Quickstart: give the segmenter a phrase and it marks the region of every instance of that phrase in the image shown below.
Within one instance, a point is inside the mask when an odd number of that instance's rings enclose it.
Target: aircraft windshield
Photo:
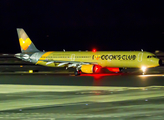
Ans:
[[[157,56],[153,55],[149,55],[151,56],[147,56],[147,58],[157,58]]]

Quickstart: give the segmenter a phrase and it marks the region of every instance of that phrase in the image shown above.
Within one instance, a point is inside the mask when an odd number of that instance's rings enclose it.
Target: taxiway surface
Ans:
[[[164,118],[163,111],[164,113],[164,106],[163,102],[164,98],[164,89],[162,86],[140,87],[117,87],[81,86],[68,86],[32,85],[7,85],[3,84],[5,85],[0,85],[0,97],[1,95],[0,102],[0,119],[16,119],[25,120],[29,119],[34,120],[55,120],[80,120],[84,119],[91,120],[106,120],[110,119],[115,120],[129,120],[148,119],[150,120],[159,119],[159,120]]]
[[[23,74],[0,74],[0,84],[15,84],[34,85],[62,85],[81,86],[115,86],[120,87],[118,86],[133,87],[137,87],[154,86],[152,85],[159,86],[163,86],[164,84],[164,74],[157,74],[145,75],[141,75],[117,74],[100,74],[89,76],[86,74],[85,76],[85,74],[81,76],[75,76],[67,74],[63,75],[59,74],[49,74],[45,73],[39,74],[27,74],[21,73]]]
[[[10,73],[0,74],[0,120],[42,120],[84,120],[82,119],[91,120],[110,120],[108,119],[117,120],[155,120],[153,119],[159,120],[164,119],[164,106],[163,102],[164,98],[164,74],[139,75],[135,74],[102,74],[92,75],[84,74],[80,76],[75,76],[67,74],[61,75],[62,74],[35,73],[37,74],[17,73],[18,74]]]

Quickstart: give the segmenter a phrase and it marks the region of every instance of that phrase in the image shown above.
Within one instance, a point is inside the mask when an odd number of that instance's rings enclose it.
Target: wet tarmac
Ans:
[[[130,119],[137,120],[152,120],[156,119],[160,120],[164,118],[163,111],[164,113],[164,106],[163,102],[164,98],[164,86],[138,87],[111,87],[105,86],[107,87],[85,86],[73,86],[39,85],[0,85],[0,97],[1,95],[0,102],[0,120],[28,120],[26,119],[35,120],[85,120],[83,119],[90,120],[106,120],[110,119],[115,120],[132,120]]]
[[[42,120],[106,120],[110,119],[115,120],[148,120],[146,119],[153,120],[155,119],[160,120],[164,118],[163,111],[164,113],[164,106],[163,102],[164,98],[164,74],[149,74],[145,75],[124,73],[118,73],[90,74],[83,74],[80,76],[75,76],[71,73],[67,74],[57,74],[45,72],[41,73],[25,73],[23,72],[15,73],[0,73],[0,120]]]
[[[137,87],[154,86],[163,86],[164,84],[164,74],[152,74],[148,75],[124,74],[91,74],[93,75],[84,74],[80,76],[76,76],[67,74],[50,74],[46,73],[38,74],[30,74],[20,73],[18,74],[0,74],[0,84],[15,84],[34,85],[60,85],[83,86],[115,86],[120,87],[118,86],[133,87]]]

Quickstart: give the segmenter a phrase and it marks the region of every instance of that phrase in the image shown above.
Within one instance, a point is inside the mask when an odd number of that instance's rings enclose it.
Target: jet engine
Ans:
[[[116,72],[116,73],[121,71],[119,70],[121,69],[117,68],[107,67],[108,70],[112,72]]]
[[[100,71],[102,67],[98,65],[82,65],[81,67],[81,71],[84,73],[96,73],[100,72]]]

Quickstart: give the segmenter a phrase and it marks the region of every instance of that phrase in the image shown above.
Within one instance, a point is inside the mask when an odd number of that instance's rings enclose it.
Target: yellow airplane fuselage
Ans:
[[[154,67],[159,66],[159,59],[155,57],[155,55],[149,52],[135,51],[107,51],[89,52],[73,52],[75,51],[67,52],[56,52],[53,51],[49,52],[45,52],[38,60],[36,64],[52,67],[58,67],[59,62],[47,64],[47,61],[75,61],[83,63],[84,62],[94,63],[103,67],[117,67],[122,68],[126,67],[133,68],[140,68],[143,66],[150,68],[148,67]],[[149,56],[154,56],[152,57],[147,57]],[[64,66],[59,66],[62,67]]]

